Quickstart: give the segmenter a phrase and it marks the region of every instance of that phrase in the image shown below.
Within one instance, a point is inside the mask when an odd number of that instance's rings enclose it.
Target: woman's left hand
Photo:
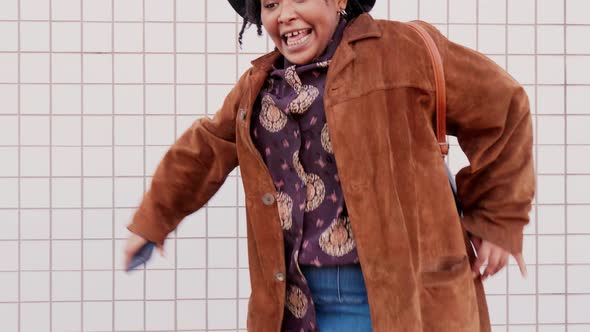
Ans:
[[[486,279],[489,276],[493,275],[502,269],[507,264],[510,253],[504,249],[488,241],[482,239],[472,234],[471,235],[471,240],[473,243],[477,254],[477,258],[472,268],[474,278],[479,275],[481,266],[487,261],[487,265],[482,275],[482,281]],[[527,274],[526,265],[522,256],[522,253],[519,253],[514,256],[519,266],[522,275],[526,278]]]

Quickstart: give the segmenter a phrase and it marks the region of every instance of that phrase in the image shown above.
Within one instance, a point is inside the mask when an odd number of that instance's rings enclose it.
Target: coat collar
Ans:
[[[333,71],[340,71],[344,65],[348,64],[355,57],[350,44],[363,39],[375,37],[380,38],[382,34],[382,30],[374,19],[367,13],[363,13],[351,21],[346,28],[341,42],[338,48],[343,48],[342,53],[343,60],[337,68]],[[275,50],[255,59],[251,61],[255,71],[260,70],[264,72],[268,72],[272,69],[272,65],[276,62],[281,55],[279,51],[275,47]]]

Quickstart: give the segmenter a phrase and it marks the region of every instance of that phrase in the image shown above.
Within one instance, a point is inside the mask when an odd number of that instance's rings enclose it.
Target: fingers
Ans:
[[[517,253],[519,254],[514,255],[514,257],[517,262],[522,276],[526,278],[528,274],[527,272],[526,265],[526,264],[522,255],[522,253]]]
[[[123,261],[123,270],[126,270],[128,265],[131,261],[136,252],[148,241],[140,236],[136,234],[132,233],[128,238],[125,244],[123,255],[124,256]]]
[[[474,262],[472,269],[473,273],[472,274],[473,278],[476,278],[480,273],[481,266],[485,263],[488,258],[489,254],[489,247],[485,246],[480,246],[478,249],[477,253],[477,257],[475,261]]]
[[[495,249],[497,250],[491,250],[490,256],[485,270],[482,276],[482,281],[486,279],[487,277],[495,274],[504,267],[507,261],[507,253],[502,250]]]

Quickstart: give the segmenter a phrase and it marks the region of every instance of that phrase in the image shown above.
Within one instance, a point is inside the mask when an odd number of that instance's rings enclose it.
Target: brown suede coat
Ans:
[[[402,22],[377,20],[364,13],[348,26],[328,70],[324,99],[328,128],[367,288],[373,331],[480,332],[490,331],[489,316],[481,280],[471,278],[470,266],[475,256],[466,236],[469,232],[509,250],[513,255],[522,251],[522,227],[527,223],[534,192],[532,149],[532,126],[528,98],[521,86],[499,66],[482,54],[449,41],[430,24],[421,22],[435,40],[443,58],[446,78],[448,134],[456,136],[470,163],[457,174],[458,195],[465,211],[462,220],[458,216],[433,128],[435,106],[433,73],[426,47],[416,32]],[[248,332],[276,332],[280,330],[285,297],[283,237],[275,198],[276,191],[270,175],[249,134],[253,104],[271,66],[280,55],[275,51],[252,61],[253,66],[243,74],[213,118],[199,118],[174,144],[163,158],[152,179],[151,188],[145,195],[128,229],[160,244],[185,216],[202,207],[216,192],[233,169],[239,165],[245,193],[251,294],[248,309]]]

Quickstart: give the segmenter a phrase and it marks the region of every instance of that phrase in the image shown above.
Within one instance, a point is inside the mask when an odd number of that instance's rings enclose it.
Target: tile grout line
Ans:
[[[209,220],[209,205],[208,202],[204,204],[205,210],[205,282],[205,331],[209,331],[209,255],[209,232],[208,228]],[[209,23],[208,10],[208,6],[209,0],[204,0],[204,12],[205,24],[203,25],[204,29],[204,58],[205,64],[204,68],[205,82],[204,88],[205,90],[205,110],[208,117],[209,115],[209,102],[208,98],[209,90],[208,86],[209,82],[208,59],[209,55],[208,38],[208,27]]]
[[[111,95],[111,145],[111,163],[112,203],[111,214],[112,252],[111,293],[111,327],[113,331],[116,331],[116,302],[115,285],[117,266],[115,265],[116,259],[116,243],[115,220],[115,148],[116,144],[115,135],[115,92],[116,94],[115,85],[115,34],[115,9],[115,0],[111,0],[111,20],[110,24],[111,28]]]
[[[84,54],[84,37],[83,39],[84,31],[84,1],[80,1],[80,6],[80,47],[79,51],[82,52],[80,56],[80,83],[79,87],[80,91],[80,153],[80,186],[81,190],[80,215],[80,293],[80,331],[84,331],[84,263],[83,259],[84,255],[84,210],[85,206],[84,199],[84,152],[84,105],[83,95],[84,97]]]
[[[535,79],[534,92],[535,96],[534,120],[535,125],[534,140],[534,170],[535,168],[534,177],[535,183],[538,183],[538,159],[539,153],[538,144],[538,107],[539,103],[538,90],[538,73],[537,75],[538,60],[538,0],[534,0],[534,43],[535,65]],[[539,305],[539,242],[538,244],[539,234],[538,195],[535,195],[534,200],[534,211],[535,219],[534,217],[535,227],[535,270],[535,309],[536,307],[535,316],[535,331],[539,332],[539,322],[540,318]]]
[[[564,304],[564,317],[565,331],[569,331],[568,308],[568,299],[569,301],[568,292],[568,263],[567,265],[568,257],[568,233],[567,218],[568,214],[567,210],[568,205],[567,184],[568,177],[567,162],[568,158],[567,149],[568,144],[567,135],[567,124],[568,120],[567,103],[567,88],[568,84],[567,75],[567,31],[568,27],[567,16],[567,1],[564,0],[563,17],[563,59],[564,63],[563,78],[564,121],[564,201],[564,231],[565,235],[564,244],[564,270],[565,274],[564,279],[564,291],[565,295]]]
[[[49,82],[48,86],[49,92],[49,143],[48,151],[49,157],[49,175],[48,179],[49,185],[49,239],[48,243],[49,249],[49,297],[49,331],[53,332],[53,304],[52,300],[53,296],[52,292],[53,286],[53,263],[52,259],[53,247],[52,235],[53,203],[53,184],[52,159],[53,155],[52,151],[53,115],[52,95],[53,79],[52,75],[53,73],[53,47],[52,43],[53,41],[52,34],[53,30],[52,17],[52,7],[53,1],[49,0],[49,70]]]
[[[17,178],[17,194],[18,198],[17,207],[17,222],[18,220],[17,228],[18,237],[17,248],[17,260],[18,266],[17,279],[17,293],[18,297],[17,312],[17,328],[19,332],[21,330],[22,306],[21,282],[22,274],[20,270],[21,264],[21,230],[21,218],[22,214],[21,207],[21,171],[21,119],[20,115],[21,111],[21,91],[22,87],[21,78],[21,17],[21,1],[17,0],[17,16],[18,20],[17,29],[18,38],[17,43],[17,109],[17,126],[18,124],[17,133],[17,141],[18,145],[17,150],[18,161]]]
[[[142,0],[141,4],[142,16],[142,64],[142,121],[143,129],[142,127],[143,141],[143,161],[142,165],[144,178],[142,183],[144,195],[148,187],[146,183],[148,175],[146,173],[146,155],[147,151],[146,144],[147,139],[146,130],[146,73],[146,32],[145,9],[145,0]],[[142,272],[143,270],[143,300],[142,306],[143,320],[142,322],[144,331],[146,330],[147,322],[147,276],[148,272],[147,262],[143,264]],[[151,185],[151,178],[150,180],[150,187]]]

